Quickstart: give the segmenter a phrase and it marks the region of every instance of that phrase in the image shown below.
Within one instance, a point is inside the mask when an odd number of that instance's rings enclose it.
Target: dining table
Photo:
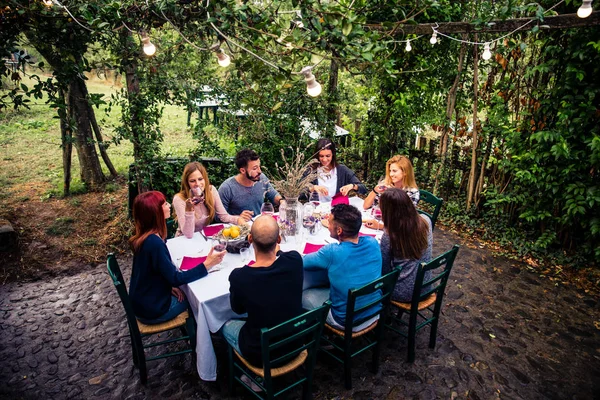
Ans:
[[[246,317],[233,312],[230,305],[229,282],[229,275],[235,268],[239,268],[254,261],[254,254],[251,247],[247,256],[227,252],[220,264],[213,267],[205,277],[180,287],[185,293],[197,323],[196,336],[197,371],[201,379],[205,381],[215,381],[217,377],[217,360],[211,338],[211,333],[217,333],[228,320]],[[214,244],[210,237],[202,232],[195,232],[192,238],[181,236],[167,240],[167,244],[173,263],[179,268],[183,268],[190,263],[201,262],[201,257],[206,256]],[[295,237],[289,237],[280,244],[281,251],[290,251],[295,250],[302,254],[318,250],[321,246],[331,243],[338,243],[335,239],[331,238],[327,228],[321,226],[310,234],[304,227],[302,233]],[[363,211],[363,200],[357,197],[351,197],[347,201],[358,208],[363,213],[363,221],[371,218],[370,211]],[[384,232],[368,228],[363,224],[360,234],[372,236],[379,240]],[[308,282],[311,278],[305,272],[305,282],[304,287],[311,286]],[[215,224],[218,229],[221,224]],[[316,276],[314,280],[320,279]]]

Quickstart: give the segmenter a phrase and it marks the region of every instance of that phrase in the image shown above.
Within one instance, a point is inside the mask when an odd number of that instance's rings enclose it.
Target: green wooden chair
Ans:
[[[353,333],[353,328],[358,326],[378,315],[383,316],[390,301],[390,297],[401,269],[397,269],[359,288],[349,290],[348,295],[346,319],[344,332],[325,323],[326,329],[336,335],[331,340],[324,336],[322,341],[328,345],[319,349],[344,365],[345,388],[352,389],[352,380],[351,376],[352,358],[373,347],[372,362],[372,372],[377,373],[381,341],[383,337],[384,324],[382,319],[376,321],[364,329]],[[377,298],[361,307],[356,308],[357,298],[375,293],[380,294]],[[369,312],[359,318],[354,317],[378,304],[382,304],[382,308],[377,311]],[[361,347],[356,346],[357,340],[364,340],[365,344]],[[336,343],[335,337],[340,337],[343,341],[342,345]]]
[[[189,315],[188,311],[183,312],[173,319],[164,323],[150,325],[144,324],[137,320],[134,314],[130,299],[125,285],[122,273],[118,265],[115,255],[111,253],[107,258],[107,266],[109,274],[117,290],[125,311],[128,324],[132,348],[134,365],[139,369],[140,376],[140,380],[144,385],[147,381],[147,374],[146,361],[150,361],[182,354],[195,352],[196,333],[194,317]],[[171,343],[178,341],[189,341],[190,346],[186,349],[174,352],[146,358],[144,349]],[[181,330],[183,335],[179,337],[165,340],[159,342],[155,341],[147,344],[143,344],[143,338],[178,328]]]
[[[170,239],[175,237],[176,230],[177,230],[176,220],[173,218],[168,218],[167,220],[166,218],[167,235],[167,239]]]
[[[444,201],[442,198],[437,197],[431,193],[425,190],[420,190],[420,202],[422,201],[429,204],[433,207],[433,213],[419,209],[417,210],[420,214],[424,214],[430,218],[432,226],[432,231],[434,230],[436,221]]]
[[[330,302],[326,302],[323,306],[310,311],[272,328],[263,328],[261,332],[261,338],[263,366],[259,367],[253,365],[241,356],[232,346],[228,344],[229,372],[229,391],[233,396],[234,380],[239,382],[258,398],[272,399],[303,383],[303,399],[309,399],[313,396],[311,391],[314,367],[318,348],[324,323],[330,308]],[[304,364],[304,376],[287,386],[276,391],[274,390],[273,379],[293,371]],[[293,348],[284,355],[272,356],[273,351],[291,342]],[[241,378],[242,373],[263,390],[263,392],[254,392]],[[252,375],[260,377],[255,379]]]
[[[401,335],[408,338],[408,362],[414,362],[415,356],[415,350],[416,332],[430,324],[430,333],[429,348],[435,348],[439,318],[443,300],[445,288],[458,251],[460,246],[456,245],[451,249],[428,263],[422,263],[417,273],[413,295],[410,303],[391,301],[391,307],[399,309],[397,315],[392,318],[392,323],[386,327]],[[432,271],[433,278],[424,282],[425,271]],[[394,321],[408,329],[400,330],[394,326]],[[404,313],[409,313],[408,322],[402,320]],[[429,289],[422,293],[422,288],[428,285]],[[435,269],[445,267],[436,274]]]

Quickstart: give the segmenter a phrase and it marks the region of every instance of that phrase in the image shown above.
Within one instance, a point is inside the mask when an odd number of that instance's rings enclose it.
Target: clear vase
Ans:
[[[280,207],[279,217],[282,234],[287,240],[296,240],[301,235],[302,219],[302,206],[297,198],[286,198],[285,206]]]

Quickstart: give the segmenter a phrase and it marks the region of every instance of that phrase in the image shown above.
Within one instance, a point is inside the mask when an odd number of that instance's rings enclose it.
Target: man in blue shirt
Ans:
[[[235,163],[239,171],[238,174],[225,180],[220,186],[218,190],[221,200],[227,212],[231,215],[241,215],[244,210],[250,210],[256,215],[260,214],[261,208],[265,195],[275,205],[279,205],[280,201],[282,197],[273,187],[266,176],[262,174],[259,155],[255,151],[248,149],[243,149],[236,154]]]
[[[339,204],[331,208],[328,228],[332,238],[339,240],[339,244],[334,243],[324,246],[317,252],[304,256],[305,282],[303,296],[303,308],[312,309],[320,306],[329,298],[332,303],[330,313],[327,319],[327,323],[342,330],[346,319],[346,308],[349,289],[359,288],[381,276],[382,258],[378,243],[374,238],[367,236],[358,237],[362,222],[362,215],[356,207],[345,204]],[[375,293],[358,298],[356,302],[357,308],[376,299],[378,295]],[[354,328],[354,331],[364,329],[377,319],[373,318]],[[330,288],[306,288],[317,284],[329,281]],[[373,310],[368,310],[363,313],[369,313]],[[373,307],[380,308],[381,304]]]

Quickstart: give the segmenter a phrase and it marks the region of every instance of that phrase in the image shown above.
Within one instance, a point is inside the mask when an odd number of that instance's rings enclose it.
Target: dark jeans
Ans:
[[[180,302],[178,300],[175,296],[171,296],[171,304],[169,310],[164,314],[157,318],[153,319],[137,318],[142,323],[151,325],[154,324],[158,324],[166,322],[174,318],[178,315],[187,310],[189,305],[187,299],[184,298],[184,300]]]

